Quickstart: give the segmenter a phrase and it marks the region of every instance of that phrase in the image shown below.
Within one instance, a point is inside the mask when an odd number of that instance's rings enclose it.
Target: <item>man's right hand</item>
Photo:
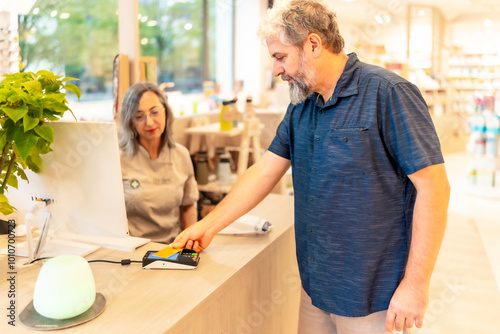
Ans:
[[[186,248],[195,250],[196,252],[200,252],[204,249],[208,247],[212,240],[214,236],[214,234],[210,232],[208,228],[203,221],[200,221],[189,227],[179,234],[171,244],[171,247],[176,248]]]
[[[257,162],[250,167],[239,177],[229,193],[224,198],[208,215],[198,222],[190,226],[180,233],[170,245],[174,248],[187,248],[192,249],[198,252],[208,247],[216,233],[217,233],[253,208],[269,194],[277,183],[290,167],[290,160],[281,157],[269,151],[267,151]]]

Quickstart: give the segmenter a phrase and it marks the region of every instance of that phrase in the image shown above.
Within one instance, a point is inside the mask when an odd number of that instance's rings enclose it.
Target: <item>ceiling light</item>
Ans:
[[[140,45],[146,45],[148,42],[148,38],[142,38],[140,43],[142,44]]]
[[[381,16],[377,15],[376,17],[375,15],[375,19],[377,23],[382,24],[383,24],[384,21]]]
[[[57,14],[58,13],[57,10],[53,10],[55,11],[52,11],[50,15],[51,17],[55,17]]]
[[[191,30],[192,28],[192,24],[191,23],[187,23],[187,25],[186,23],[184,27],[185,29],[186,30]]]
[[[425,10],[421,9],[418,11],[418,15],[421,16],[425,16],[426,14]]]
[[[59,17],[62,19],[68,19],[70,17],[70,13],[61,13]]]
[[[492,20],[490,19],[485,19],[484,21],[484,25],[487,27],[491,27],[493,24]]]
[[[153,20],[149,20],[151,21],[148,21],[147,25],[151,27],[156,26],[157,26],[157,21]]]
[[[390,23],[391,19],[391,17],[389,15],[385,14],[382,16],[385,22]]]
[[[33,10],[33,14],[36,15],[39,13],[40,9],[38,7]]]

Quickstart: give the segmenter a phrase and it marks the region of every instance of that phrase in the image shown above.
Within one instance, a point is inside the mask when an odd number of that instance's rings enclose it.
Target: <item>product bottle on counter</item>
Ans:
[[[231,184],[231,165],[230,156],[227,154],[221,154],[217,169],[217,175],[218,183],[221,185],[227,186]]]
[[[217,147],[215,150],[214,160],[214,164],[213,165],[215,170],[215,174],[217,178],[218,172],[218,166],[222,155],[226,154],[226,150],[225,147]]]
[[[233,126],[234,117],[233,112],[234,105],[238,99],[234,98],[233,100],[227,100],[222,102],[222,107],[220,113],[220,130],[223,131],[228,131],[232,130]]]
[[[208,183],[209,176],[209,172],[208,157],[206,152],[200,152],[196,155],[195,164],[195,172],[196,180],[199,185],[204,185]]]

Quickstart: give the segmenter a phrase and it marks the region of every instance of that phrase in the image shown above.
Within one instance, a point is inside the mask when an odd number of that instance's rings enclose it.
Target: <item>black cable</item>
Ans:
[[[132,263],[141,263],[142,265],[142,261],[135,261],[128,259],[124,259],[120,261],[98,260],[91,260],[87,263],[98,262],[110,263],[115,264],[128,265]],[[51,258],[49,257],[45,257],[43,258],[39,258],[32,261],[28,264],[34,264],[32,263],[42,260],[46,260]]]
[[[128,265],[132,263],[141,263],[142,265],[142,261],[133,261],[129,259],[123,259],[125,260],[118,261],[100,260],[93,260],[87,261],[90,263],[95,262],[99,262],[110,263],[115,264]]]
[[[42,260],[46,260],[51,258],[49,257],[45,257],[43,258],[39,258],[35,259],[28,263],[26,264],[29,264],[27,265],[32,264],[36,262]]]

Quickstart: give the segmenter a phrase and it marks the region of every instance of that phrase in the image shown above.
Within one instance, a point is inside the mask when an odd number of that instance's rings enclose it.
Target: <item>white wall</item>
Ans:
[[[449,23],[449,36],[452,46],[461,47],[463,52],[468,53],[500,53],[500,38],[498,34],[500,27],[500,17],[497,13],[495,16],[486,15],[482,16],[463,17],[459,20]],[[491,26],[485,25],[485,19],[489,18],[491,21]]]
[[[232,92],[234,84],[232,74],[232,53],[230,48],[233,35],[229,28],[233,19],[231,11],[231,5],[228,0],[216,0],[216,35],[217,40],[215,44],[217,60],[216,73],[216,78],[217,82],[221,87],[221,93],[225,95],[229,92]]]
[[[261,92],[264,89],[263,84],[265,61],[263,54],[265,47],[261,42],[256,33],[260,19],[267,9],[267,0],[254,1],[244,0],[235,0],[235,81],[242,80],[244,94],[252,96],[255,104],[260,104]]]

